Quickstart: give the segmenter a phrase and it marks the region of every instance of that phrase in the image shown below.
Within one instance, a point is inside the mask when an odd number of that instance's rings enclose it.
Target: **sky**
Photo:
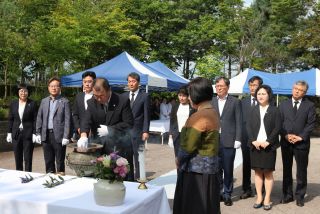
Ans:
[[[244,0],[244,5],[246,6],[250,6],[250,4],[254,1],[252,0]]]

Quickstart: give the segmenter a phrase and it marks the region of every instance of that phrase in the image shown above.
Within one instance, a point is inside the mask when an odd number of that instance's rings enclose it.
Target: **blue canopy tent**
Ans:
[[[127,85],[127,75],[132,72],[137,72],[140,76],[140,85],[146,87],[147,91],[161,88],[165,88],[171,90],[177,89],[175,84],[172,83],[176,81],[170,79],[163,75],[159,72],[136,59],[126,52],[124,52],[119,55],[106,62],[92,68],[84,70],[84,71],[62,77],[61,80],[62,86],[73,87],[80,87],[82,84],[82,80],[81,75],[86,71],[94,71],[98,77],[102,77],[108,79],[110,85],[115,86],[122,86],[122,87]]]
[[[309,88],[307,92],[307,95],[316,96],[320,96],[320,73],[319,69],[314,68],[309,70],[299,72],[283,73],[277,74],[279,81],[280,86],[278,90],[278,94],[291,94],[292,92],[292,87],[295,82],[301,80],[303,80],[307,82],[309,86]]]
[[[234,77],[230,79],[230,83],[229,92],[231,94],[237,94],[249,93],[248,82],[249,79],[254,76],[258,76],[262,78],[264,83],[265,84],[270,85],[274,92],[278,90],[279,86],[279,81],[275,74],[259,71],[252,69],[246,69],[245,71]],[[215,91],[215,86],[214,89]]]
[[[249,93],[248,81],[251,77],[256,76],[260,76],[263,80],[264,84],[271,86],[274,94],[283,95],[290,95],[292,92],[292,87],[295,82],[299,80],[303,80],[307,82],[309,86],[309,91],[308,89],[307,95],[316,96],[320,96],[320,73],[319,69],[314,69],[298,72],[291,72],[274,74],[255,70],[251,69],[247,69],[243,72],[236,76],[230,79],[230,83],[229,94],[238,94]]]
[[[164,64],[162,62],[158,61],[151,63],[147,63],[146,65],[152,68],[160,74],[168,79],[168,87],[177,89],[186,84],[190,81],[189,80],[182,77],[174,72]]]

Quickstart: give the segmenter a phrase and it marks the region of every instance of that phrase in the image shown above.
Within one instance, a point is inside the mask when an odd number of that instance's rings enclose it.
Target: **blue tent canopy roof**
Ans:
[[[175,76],[174,80],[172,74],[163,75],[163,70],[159,71],[159,70],[145,64],[136,59],[126,52],[124,52],[110,60],[92,68],[88,69],[84,71],[62,77],[61,80],[63,86],[76,87],[80,87],[82,84],[82,74],[86,71],[94,71],[97,77],[101,77],[105,78],[109,80],[110,85],[127,85],[127,77],[129,73],[134,72],[138,73],[140,76],[140,83],[142,86],[167,88],[173,90],[179,88],[182,80],[181,80]]]

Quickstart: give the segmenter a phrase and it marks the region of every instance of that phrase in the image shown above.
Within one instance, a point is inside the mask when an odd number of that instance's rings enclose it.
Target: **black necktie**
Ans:
[[[297,106],[299,102],[300,101],[296,101],[295,100],[293,109],[294,115],[296,115],[298,108],[298,106]]]
[[[131,94],[130,107],[132,108],[134,101],[134,93]]]
[[[252,107],[256,106],[256,98],[252,98],[252,106],[251,104]]]

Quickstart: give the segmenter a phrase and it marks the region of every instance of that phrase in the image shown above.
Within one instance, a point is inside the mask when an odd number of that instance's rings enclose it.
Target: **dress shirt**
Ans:
[[[55,98],[54,98],[50,96],[49,106],[49,110],[48,125],[48,129],[53,129],[53,121],[54,113],[56,108],[57,102],[60,97],[59,96]]]
[[[87,110],[88,104],[87,105],[87,100],[91,99],[93,95],[93,91],[89,92],[91,93],[85,93],[84,100],[85,110]]]
[[[177,115],[178,129],[180,133],[181,131],[184,126],[186,122],[189,117],[190,112],[189,108],[189,104],[180,104],[178,108]]]
[[[294,100],[292,97],[292,106],[294,107],[296,101],[300,102],[298,103],[297,104],[297,110],[298,110],[302,101],[302,98],[298,100]]]
[[[264,117],[266,113],[269,106],[269,105],[265,106],[261,106],[259,107],[260,115],[260,127],[259,132],[257,137],[257,141],[260,142],[265,142],[267,140],[267,136],[264,124]]]
[[[137,91],[130,91],[129,95],[129,99],[131,102],[132,93],[134,93],[134,100],[135,100],[139,92],[139,89],[135,90]]]
[[[24,110],[25,110],[26,102],[20,102],[19,100],[19,110],[18,108],[19,115],[21,122],[19,126],[19,128],[23,128],[23,126],[22,122]]]
[[[218,96],[217,95],[218,103],[220,117],[222,115],[223,109],[225,105],[228,95],[224,96],[226,97],[221,98]]]

